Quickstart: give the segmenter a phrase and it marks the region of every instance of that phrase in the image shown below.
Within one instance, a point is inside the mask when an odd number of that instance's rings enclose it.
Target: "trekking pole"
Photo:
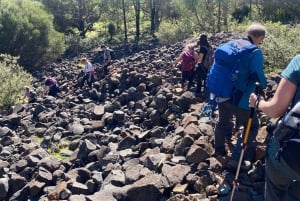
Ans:
[[[252,124],[253,118],[255,111],[255,107],[251,107],[250,110],[250,114],[247,123],[246,130],[244,136],[243,142],[242,145],[242,149],[238,164],[236,174],[234,179],[232,183],[233,187],[230,198],[230,201],[233,201],[234,194],[236,189],[239,184],[238,183],[238,178],[241,166],[242,161],[243,159],[244,153],[246,149],[249,135]],[[258,94],[259,92],[259,87],[260,85],[257,81],[255,84],[255,93]]]

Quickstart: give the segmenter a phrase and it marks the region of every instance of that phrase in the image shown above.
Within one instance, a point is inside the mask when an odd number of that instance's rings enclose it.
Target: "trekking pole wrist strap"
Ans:
[[[259,110],[260,97],[258,95],[255,102],[255,106],[256,110]]]

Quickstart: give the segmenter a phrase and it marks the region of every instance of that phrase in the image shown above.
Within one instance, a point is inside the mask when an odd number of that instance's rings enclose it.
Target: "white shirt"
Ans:
[[[89,62],[88,61],[84,68],[84,73],[88,73],[92,71],[93,69],[93,67],[91,63]]]

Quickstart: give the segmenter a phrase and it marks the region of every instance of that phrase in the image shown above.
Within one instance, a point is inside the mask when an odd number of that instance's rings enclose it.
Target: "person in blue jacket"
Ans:
[[[219,118],[216,126],[214,135],[215,137],[215,155],[225,156],[227,154],[225,147],[226,140],[230,142],[233,130],[233,124],[237,130],[242,126],[246,128],[250,113],[249,102],[249,97],[251,93],[255,91],[255,83],[259,82],[264,89],[267,83],[263,68],[263,54],[261,48],[256,48],[253,52],[242,58],[241,63],[243,66],[239,68],[239,74],[236,85],[238,89],[238,93],[235,94],[235,98],[221,100],[221,98],[217,100],[218,102]],[[253,44],[259,46],[264,40],[266,33],[266,29],[261,23],[253,23],[246,29],[246,37],[242,38]],[[253,121],[249,135],[247,149],[245,152],[245,159],[251,162],[255,162],[255,141],[259,126],[258,116],[254,113]],[[239,137],[236,145],[232,152],[231,159],[227,164],[234,166],[231,168],[236,168],[242,148],[242,137]],[[235,125],[233,122],[233,115],[235,118]]]
[[[277,154],[280,148],[280,143],[277,138],[273,135],[268,143],[266,158],[265,175],[266,173],[266,186],[265,201],[300,201],[300,173],[299,169],[295,169],[283,160],[279,158]],[[283,116],[290,106],[293,106],[300,101],[300,55],[296,55],[290,62],[281,74],[281,79],[272,99],[268,101],[262,99],[253,93],[250,95],[249,102],[250,106],[256,107],[268,116],[272,118],[277,118]],[[299,166],[299,161],[297,157],[300,147],[295,150],[295,156],[290,156],[295,158],[293,161]],[[292,138],[300,139],[299,135]]]

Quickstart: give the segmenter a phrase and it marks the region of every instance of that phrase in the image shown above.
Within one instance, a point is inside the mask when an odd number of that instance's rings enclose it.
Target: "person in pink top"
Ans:
[[[195,64],[198,62],[199,58],[198,54],[194,51],[195,46],[196,45],[191,43],[186,46],[183,51],[180,55],[173,63],[174,67],[175,65],[176,67],[177,63],[181,62],[182,66],[181,65],[182,77],[181,84],[183,89],[184,88],[184,84],[187,79],[189,81],[188,85],[188,89],[190,89],[192,87],[193,83],[193,75],[195,68]]]

